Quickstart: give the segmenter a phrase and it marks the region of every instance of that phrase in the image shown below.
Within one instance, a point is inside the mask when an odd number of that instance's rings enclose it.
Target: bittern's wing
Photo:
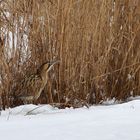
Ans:
[[[24,78],[21,82],[19,86],[19,91],[18,89],[17,97],[26,96],[24,97],[29,96],[35,96],[35,94],[37,94],[42,86],[42,80],[40,76],[38,75],[31,75],[31,76]]]

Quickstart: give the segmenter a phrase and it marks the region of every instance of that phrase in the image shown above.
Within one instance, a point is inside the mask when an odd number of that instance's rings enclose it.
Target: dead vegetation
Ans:
[[[0,97],[1,97],[0,101],[3,108],[11,106],[10,98],[14,91],[14,86],[19,84],[20,81],[26,76],[36,72],[37,67],[38,67],[47,60],[61,59],[60,65],[55,67],[53,71],[50,75],[50,79],[38,101],[38,103],[51,103],[49,104],[60,103],[66,105],[78,106],[86,104],[96,104],[101,103],[105,100],[110,99],[114,97],[118,100],[124,100],[130,96],[135,96],[140,94],[140,0],[67,0],[1,0],[0,3]]]

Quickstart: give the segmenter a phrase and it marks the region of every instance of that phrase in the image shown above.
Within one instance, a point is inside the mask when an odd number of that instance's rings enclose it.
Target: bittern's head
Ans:
[[[41,75],[41,76],[45,74],[45,75],[49,73],[49,72],[53,67],[54,65],[60,62],[59,60],[55,60],[53,61],[48,61],[42,64],[38,70],[37,73]]]

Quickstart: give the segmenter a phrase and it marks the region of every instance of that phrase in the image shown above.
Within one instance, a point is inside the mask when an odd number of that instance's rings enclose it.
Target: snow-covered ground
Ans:
[[[29,105],[21,106],[1,112],[0,121],[0,140],[140,140],[140,100],[135,100],[122,104],[111,105],[105,106],[93,106],[89,108],[72,109],[66,109],[60,110],[52,107],[48,105],[41,106]],[[34,110],[32,109],[37,108]]]

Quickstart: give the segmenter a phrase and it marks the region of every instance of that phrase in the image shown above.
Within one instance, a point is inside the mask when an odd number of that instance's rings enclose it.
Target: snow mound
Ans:
[[[63,109],[59,109],[50,105],[32,105],[34,104],[23,105],[13,108],[6,109],[6,110],[1,112],[2,115],[9,115],[7,114],[14,115],[24,115],[22,116],[29,115],[46,114],[60,113],[67,112],[72,111],[70,112],[76,111],[76,112],[83,110],[92,110],[92,109],[96,110],[101,109],[99,110],[105,109],[112,108],[116,109],[114,108],[128,109],[132,108],[139,109],[140,107],[140,102],[139,98],[134,98],[136,99],[125,103],[120,104],[114,103],[113,105],[114,99],[113,100],[104,102],[104,104],[95,106],[92,106],[88,109],[85,107],[77,109],[69,108]]]
[[[22,105],[14,108],[10,108],[5,111],[2,111],[1,115],[2,114],[3,114],[8,115],[6,114],[15,115],[31,115],[42,114],[52,112],[58,110],[58,109],[53,107],[50,105],[37,105],[30,104],[26,105]]]

